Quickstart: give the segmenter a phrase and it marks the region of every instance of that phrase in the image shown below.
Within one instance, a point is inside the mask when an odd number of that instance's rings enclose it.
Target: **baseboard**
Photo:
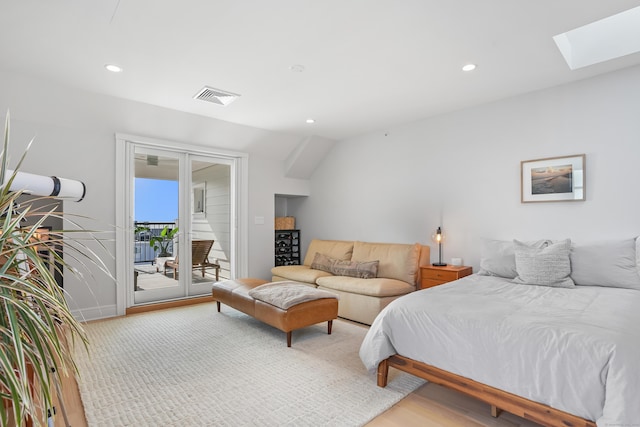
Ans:
[[[161,309],[171,308],[214,301],[211,295],[203,295],[203,296],[188,298],[156,303],[145,304],[127,308],[126,315],[134,314]],[[76,310],[71,311],[72,315],[79,321],[84,322],[103,319],[117,316],[117,305],[110,305]]]
[[[80,321],[83,322],[118,316],[117,315],[117,305],[111,305],[103,306],[73,310],[71,312],[74,317],[75,318]]]
[[[170,301],[154,303],[145,304],[127,308],[126,311],[126,315],[137,314],[152,311],[170,308],[174,308],[189,305],[198,304],[206,302],[213,302],[213,299],[211,295],[205,295],[201,296],[181,299]]]

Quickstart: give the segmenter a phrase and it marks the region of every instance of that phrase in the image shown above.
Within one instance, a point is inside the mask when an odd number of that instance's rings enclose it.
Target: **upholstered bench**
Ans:
[[[212,285],[212,295],[217,305],[217,311],[220,312],[222,303],[234,308],[284,332],[287,334],[287,346],[291,347],[292,331],[298,329],[326,321],[328,322],[328,334],[331,334],[333,319],[337,319],[338,307],[338,297],[330,292],[319,290],[304,284],[289,281],[285,282],[270,283],[260,279],[246,278],[217,282]]]

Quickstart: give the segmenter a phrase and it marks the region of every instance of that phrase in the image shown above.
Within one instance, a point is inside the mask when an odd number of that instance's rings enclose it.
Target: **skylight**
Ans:
[[[640,6],[628,10],[555,36],[553,38],[571,70],[573,70],[635,53],[640,51]]]

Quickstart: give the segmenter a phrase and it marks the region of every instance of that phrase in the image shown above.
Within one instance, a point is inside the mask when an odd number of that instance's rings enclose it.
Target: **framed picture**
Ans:
[[[204,214],[206,209],[206,188],[205,183],[202,183],[193,185],[193,214]]]
[[[585,201],[585,154],[578,155],[521,161],[521,203],[539,202]]]

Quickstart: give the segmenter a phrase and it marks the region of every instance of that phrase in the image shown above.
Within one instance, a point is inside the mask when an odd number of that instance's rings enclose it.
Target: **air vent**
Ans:
[[[196,99],[205,101],[210,102],[221,105],[227,106],[241,95],[213,88],[206,86],[198,92],[193,98]]]

